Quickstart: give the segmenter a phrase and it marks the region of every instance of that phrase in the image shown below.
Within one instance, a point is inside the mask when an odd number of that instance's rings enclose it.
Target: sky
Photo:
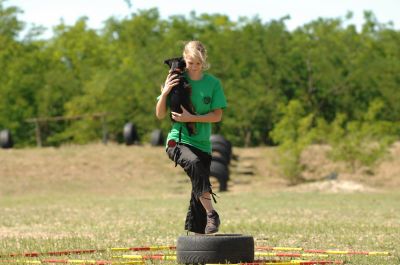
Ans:
[[[356,25],[359,30],[363,22],[363,13],[366,9],[373,12],[380,23],[393,22],[395,29],[400,30],[400,0],[244,0],[199,0],[195,1],[189,0],[74,0],[5,0],[4,6],[17,6],[25,13],[19,14],[19,19],[26,22],[27,26],[40,25],[48,29],[44,35],[46,37],[51,37],[53,26],[60,24],[62,19],[66,25],[73,25],[79,17],[88,16],[88,27],[95,29],[102,29],[104,21],[113,16],[120,19],[126,18],[139,10],[157,7],[162,18],[166,19],[172,15],[188,15],[193,10],[197,14],[206,13],[213,14],[217,13],[228,15],[234,21],[243,16],[250,17],[258,16],[264,22],[290,15],[290,19],[284,22],[290,31],[320,17],[329,18],[345,17],[349,10],[353,12],[353,17],[350,23]]]

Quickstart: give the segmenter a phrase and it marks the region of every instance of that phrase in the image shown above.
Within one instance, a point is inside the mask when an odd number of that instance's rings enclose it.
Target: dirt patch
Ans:
[[[24,149],[0,150],[0,180],[3,185],[0,186],[0,194],[18,194],[33,193],[37,194],[51,192],[61,193],[80,192],[93,192],[107,194],[136,193],[150,196],[149,189],[157,190],[165,186],[172,186],[171,181],[180,177],[179,173],[165,154],[163,147],[138,146],[128,146],[113,144],[104,145],[100,144],[80,145],[72,145],[55,148],[49,147]]]
[[[59,148],[33,148],[4,150],[0,148],[0,195],[5,195],[34,193],[38,194],[52,192],[60,193],[81,192],[108,194],[138,194],[142,196],[153,196],[148,190],[156,191],[169,190],[173,196],[190,193],[190,182],[184,171],[179,166],[175,167],[166,155],[163,147],[139,146],[128,146],[113,144],[91,144],[80,146],[63,146]],[[397,190],[400,186],[400,141],[393,145],[388,154],[375,168],[369,169],[364,168],[351,173],[344,163],[333,162],[328,158],[329,146],[319,145],[312,146],[303,153],[302,160],[304,167],[303,175],[306,183],[298,186],[298,190],[346,192],[368,191],[372,189],[387,190]],[[231,161],[228,188],[229,192],[261,192],[283,190],[287,189],[289,184],[286,178],[281,175],[279,167],[279,156],[276,147],[234,148],[233,152],[238,158]],[[330,182],[326,180],[333,174],[337,176]]]
[[[266,147],[240,148],[234,147],[233,152],[238,159],[231,161],[230,170],[230,179],[228,186],[229,191],[234,192],[250,192],[257,191],[264,192],[267,190],[278,190],[286,187],[287,183],[286,179],[282,178],[279,172],[278,163],[276,163],[276,155],[277,149],[274,147]]]
[[[304,151],[301,158],[301,162],[304,166],[304,170],[302,173],[305,183],[295,186],[289,186],[289,183],[285,177],[281,175],[279,167],[279,155],[276,147],[234,148],[234,153],[238,156],[238,160],[232,162],[231,168],[231,173],[230,190],[234,192],[250,191],[282,190],[320,192],[374,192],[382,190],[397,190],[400,186],[400,142],[396,142],[389,150],[387,155],[374,168],[360,168],[353,172],[344,162],[332,161],[328,156],[331,147],[327,145],[312,145]],[[255,174],[245,174],[249,171]]]
[[[331,147],[324,145],[313,145],[303,152],[301,160],[305,169],[302,174],[302,175],[306,181],[312,181],[327,180],[331,175],[336,175],[337,180],[357,183],[366,187],[371,187],[381,189],[393,190],[400,188],[400,142],[395,142],[388,151],[387,155],[373,167],[362,167],[353,171],[343,162],[337,162],[330,160],[328,156]]]
[[[292,191],[307,192],[318,192],[337,193],[341,193],[364,192],[375,192],[379,190],[366,186],[366,185],[349,180],[325,180],[323,181],[319,181],[311,183],[307,183],[295,186],[288,189]]]

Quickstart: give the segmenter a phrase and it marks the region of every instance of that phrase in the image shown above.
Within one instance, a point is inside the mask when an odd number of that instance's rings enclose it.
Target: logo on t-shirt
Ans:
[[[210,104],[211,100],[211,97],[207,96],[206,95],[203,99],[204,104]]]

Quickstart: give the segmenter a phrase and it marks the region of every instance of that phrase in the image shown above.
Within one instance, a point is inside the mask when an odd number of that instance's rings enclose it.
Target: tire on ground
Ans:
[[[124,125],[123,132],[124,140],[126,144],[127,145],[131,145],[138,141],[138,136],[136,128],[134,124],[130,122]]]
[[[177,242],[177,262],[186,264],[223,263],[249,263],[254,261],[254,240],[252,236],[236,234],[217,234],[213,236],[196,235],[190,236],[179,236]]]
[[[13,146],[13,142],[11,132],[9,130],[5,129],[5,130],[0,131],[0,147],[3,148],[12,148]]]
[[[225,165],[228,165],[228,161],[225,156],[220,153],[215,151],[215,152],[212,153],[212,160],[219,162]]]
[[[218,152],[223,156],[225,157],[229,165],[231,158],[231,153],[227,147],[223,144],[216,142],[218,143],[212,143],[212,151]]]
[[[221,162],[216,160],[212,160],[211,162],[210,169],[210,176],[217,178],[217,179],[219,183],[219,191],[227,191],[227,183],[229,179],[229,171],[227,165]]]
[[[160,146],[164,145],[164,138],[162,130],[158,129],[155,129],[151,134],[151,145],[154,146]]]
[[[211,134],[210,141],[213,143],[218,143],[222,144],[226,146],[230,153],[232,152],[232,145],[230,141],[229,141],[221,135],[217,134],[213,134],[212,136]]]

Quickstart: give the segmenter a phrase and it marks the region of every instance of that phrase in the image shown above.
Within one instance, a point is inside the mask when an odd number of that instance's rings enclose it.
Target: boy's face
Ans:
[[[186,63],[186,67],[189,73],[192,74],[197,74],[202,72],[202,64],[200,60],[194,58],[188,57],[185,58]]]

